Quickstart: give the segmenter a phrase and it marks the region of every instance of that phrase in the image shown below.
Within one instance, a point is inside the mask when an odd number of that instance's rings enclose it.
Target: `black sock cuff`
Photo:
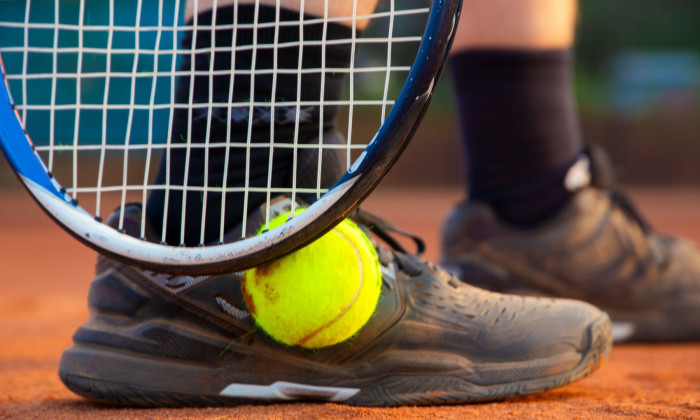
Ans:
[[[534,172],[526,178],[521,178],[516,186],[515,184],[506,189],[502,189],[488,188],[484,190],[479,189],[480,185],[473,185],[469,192],[469,197],[475,200],[492,202],[497,203],[518,200],[528,200],[543,191],[548,191],[552,195],[567,195],[574,191],[567,190],[565,183],[566,176],[573,166],[584,156],[581,153],[574,156],[571,160],[561,164],[541,167],[539,172]]]
[[[528,49],[472,49],[453,54],[450,59],[455,61],[468,60],[469,64],[501,66],[505,64],[527,64],[531,62],[534,64],[571,62],[574,54],[571,48],[564,48],[560,49],[544,49],[540,50]]]
[[[460,76],[455,80],[459,84],[478,84],[485,81],[498,79],[507,82],[516,82],[527,79],[549,78],[554,77],[569,83],[571,76],[571,70],[574,59],[574,54],[569,48],[552,50],[470,50],[453,55],[450,59],[450,65],[454,73]]]

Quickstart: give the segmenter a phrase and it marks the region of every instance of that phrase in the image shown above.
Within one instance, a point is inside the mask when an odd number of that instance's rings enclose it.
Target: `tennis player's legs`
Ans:
[[[490,293],[467,285],[419,257],[375,243],[382,268],[382,292],[376,310],[366,325],[348,342],[312,351],[278,344],[256,326],[240,290],[243,273],[198,277],[168,276],[145,272],[101,256],[89,296],[90,318],[74,335],[74,345],[63,353],[59,373],[65,384],[76,393],[98,400],[131,405],[210,405],[302,399],[321,400],[361,405],[440,404],[491,400],[549,389],[584,377],[596,369],[610,350],[610,325],[607,316],[588,304],[572,301],[516,297]],[[370,223],[378,236],[391,235],[392,227],[380,219],[359,212],[354,216],[361,227]],[[266,175],[268,158],[255,156],[251,165]],[[317,134],[319,123],[332,128],[332,121],[310,121],[309,138]],[[269,95],[269,84],[255,80],[255,95]],[[208,85],[194,83],[195,97],[206,96]],[[237,174],[223,174],[221,167],[203,168],[215,175],[236,178]],[[261,119],[258,136],[270,135],[269,123]],[[285,16],[297,22],[298,10],[285,10]],[[301,81],[305,90],[314,90],[314,79]],[[342,49],[336,57],[339,66],[348,56]],[[212,14],[204,11],[196,16],[206,22]],[[219,19],[226,7],[218,7],[216,23]],[[242,27],[237,37],[249,36]],[[268,16],[261,5],[258,16]],[[215,38],[226,40],[226,30]],[[188,90],[187,82],[181,81],[179,87]],[[195,128],[188,135],[196,142]],[[279,132],[283,134],[286,126],[280,123]],[[182,66],[199,66],[185,61]],[[287,182],[283,173],[278,182]],[[287,41],[299,35],[292,32]]]
[[[607,311],[617,323],[618,340],[700,340],[700,254],[694,245],[654,232],[612,181],[612,170],[602,150],[583,146],[572,90],[572,48],[577,4],[575,0],[466,0],[451,60],[466,168],[467,202],[458,205],[443,227],[443,263],[471,283],[493,290],[584,299]]]
[[[197,77],[179,77],[175,97],[175,103],[188,103],[192,94],[194,103],[229,103],[232,84],[232,102],[243,103],[252,100],[259,102],[277,102],[275,107],[236,108],[214,107],[176,108],[171,143],[204,142],[209,131],[209,142],[246,144],[249,128],[252,142],[283,144],[294,143],[295,136],[300,144],[319,142],[319,132],[324,132],[324,144],[343,141],[334,129],[338,106],[324,105],[322,115],[319,106],[312,105],[300,107],[297,123],[295,102],[299,92],[301,101],[319,101],[322,87],[325,101],[340,100],[347,73],[305,72],[299,81],[295,72],[279,72],[274,80],[270,69],[295,70],[299,67],[300,46],[289,44],[300,39],[299,25],[284,25],[277,30],[270,26],[258,30],[254,37],[253,28],[232,29],[234,21],[240,24],[275,21],[277,5],[276,0],[266,0],[257,5],[252,0],[187,2],[186,19],[202,29],[188,32],[181,43],[186,51],[196,45],[200,53],[183,55],[180,71],[186,74],[192,70],[202,72]],[[175,149],[163,157],[156,180],[157,184],[165,183],[169,174],[172,185],[182,185],[186,175],[188,186],[217,186],[261,188],[290,188],[295,174],[297,187],[316,187],[318,153],[322,153],[321,187],[331,187],[346,170],[340,150],[294,149],[290,147],[275,147],[271,162],[271,150],[266,147],[221,147]],[[168,215],[164,216],[166,192],[154,191],[147,205],[148,220],[157,233],[164,228],[167,242],[178,246],[181,242],[181,227],[184,226],[184,245],[199,245],[203,209],[206,209],[204,243],[219,240],[222,194],[209,192],[204,203],[199,192],[170,192],[167,198]],[[327,68],[348,68],[352,49],[350,44],[311,45],[324,36],[324,23],[304,24],[303,40],[307,41],[302,50],[302,69],[320,68],[323,58]],[[280,17],[282,21],[299,22],[301,4],[306,15],[337,17],[353,16],[353,2],[328,2],[316,0],[285,0],[280,2]],[[243,217],[265,201],[266,193],[229,193],[225,195],[225,232],[241,223]],[[368,23],[368,19],[358,19],[345,21],[329,23],[326,28],[326,39],[350,39],[353,30],[360,33]],[[231,48],[215,49],[210,61],[209,47],[251,46],[255,42],[269,47],[238,51],[235,56],[235,69],[231,69]],[[366,15],[375,8],[376,0],[357,1],[355,15]],[[226,71],[213,77],[214,91],[209,90],[211,60],[215,70]],[[260,71],[254,78],[244,72],[254,68]],[[211,22],[223,28],[212,31],[207,27]],[[276,36],[283,46],[271,49]],[[307,201],[315,200],[315,195],[297,197]],[[234,4],[238,4],[238,13],[234,15]],[[186,203],[183,217],[182,200]],[[216,2],[217,10],[211,9]]]

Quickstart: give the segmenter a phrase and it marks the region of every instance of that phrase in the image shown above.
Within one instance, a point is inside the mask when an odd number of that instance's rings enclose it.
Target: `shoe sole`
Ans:
[[[341,403],[362,406],[381,406],[451,404],[490,401],[545,391],[584,378],[599,368],[609,354],[612,344],[612,333],[609,318],[604,314],[588,326],[581,350],[574,358],[555,357],[523,362],[472,365],[467,368],[439,374],[420,373],[383,375],[361,378],[359,371],[353,379],[333,381],[332,376],[309,375],[314,385],[280,381],[265,385],[251,383],[250,379],[261,365],[268,369],[280,360],[243,357],[237,359],[240,365],[202,365],[141,355],[108,347],[77,344],[65,350],[60,362],[59,375],[64,384],[78,395],[101,402],[122,405],[147,407],[218,406],[259,403],[273,403],[304,400]],[[339,367],[328,366],[328,373]]]

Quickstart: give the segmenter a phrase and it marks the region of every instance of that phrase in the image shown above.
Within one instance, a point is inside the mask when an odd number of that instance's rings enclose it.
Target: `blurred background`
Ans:
[[[608,150],[616,167],[619,182],[629,185],[700,185],[700,44],[700,3],[696,0],[581,0],[576,52],[575,87],[581,118],[581,128],[586,141],[601,144]],[[385,182],[385,186],[457,187],[463,183],[463,170],[457,125],[452,112],[454,101],[450,94],[451,76],[448,72],[443,78],[432,106],[414,140]],[[4,160],[0,158],[0,188],[20,188]],[[424,0],[403,0],[418,3]]]
[[[604,146],[611,156],[620,182],[627,185],[700,185],[700,3],[696,0],[581,0],[576,49],[575,85],[584,139]],[[389,185],[414,185],[455,186],[463,183],[463,169],[456,122],[452,118],[453,99],[450,94],[451,74],[446,74],[439,87],[438,95],[416,137],[385,182]]]

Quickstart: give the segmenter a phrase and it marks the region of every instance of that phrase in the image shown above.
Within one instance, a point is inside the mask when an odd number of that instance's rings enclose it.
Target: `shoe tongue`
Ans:
[[[120,230],[125,234],[136,238],[140,238],[142,229],[142,206],[139,204],[129,203],[123,208],[123,217],[117,208],[107,219],[105,224],[115,229]],[[147,223],[145,226],[144,233],[148,241],[158,243],[160,239]]]
[[[269,206],[265,203],[258,209],[261,215],[264,219],[266,216],[266,214],[269,210],[269,219],[271,220],[280,215],[291,211],[292,207],[298,208],[306,206],[299,203],[293,205],[293,201],[289,197],[281,196],[274,199],[270,201]]]
[[[257,235],[259,230],[267,221],[287,212],[291,211],[292,207],[296,209],[307,206],[298,202],[293,206],[293,202],[290,197],[280,196],[272,199],[269,203],[264,203],[249,214],[246,220],[245,227],[245,235],[243,235],[243,224],[239,225],[224,235],[224,242],[227,243],[237,241],[246,236],[246,238]]]

